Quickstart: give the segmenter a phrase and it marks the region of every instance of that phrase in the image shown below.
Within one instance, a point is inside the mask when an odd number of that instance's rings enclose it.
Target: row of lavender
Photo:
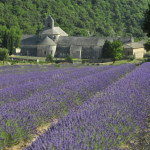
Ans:
[[[35,132],[37,127],[43,123],[50,122],[54,118],[58,118],[63,114],[65,115],[71,108],[76,108],[85,101],[92,95],[101,90],[103,90],[117,80],[123,76],[127,73],[135,69],[135,66],[128,64],[129,65],[116,66],[111,68],[107,67],[99,68],[101,67],[91,68],[85,68],[79,69],[75,72],[71,69],[67,71],[65,75],[61,75],[62,70],[58,73],[54,74],[57,85],[59,83],[56,81],[61,81],[59,86],[48,86],[43,92],[42,88],[41,91],[33,92],[32,97],[31,95],[25,99],[21,99],[21,96],[10,101],[9,97],[4,99],[1,97],[0,120],[0,140],[1,148],[16,143],[20,140],[29,138],[31,133]],[[50,82],[49,84],[51,85],[52,80],[46,79]],[[43,82],[38,85],[43,85],[47,83]],[[16,95],[19,90],[19,87],[16,91]],[[2,93],[6,93],[1,88]],[[49,75],[49,79],[53,77]],[[10,93],[12,92],[10,87]],[[3,103],[5,100],[7,103]],[[4,95],[7,96],[7,93]],[[63,80],[63,85],[62,83]],[[8,92],[9,94],[9,89]]]
[[[51,128],[44,134],[34,142],[33,142],[31,146],[24,150],[53,150],[88,150],[97,150],[122,149],[127,145],[130,140],[134,141],[134,136],[140,136],[139,131],[143,131],[141,130],[147,127],[144,121],[147,117],[150,109],[150,63],[145,63],[124,78],[110,86],[106,89],[84,103],[76,112],[72,111],[66,116],[59,120],[58,123]],[[134,149],[138,149],[136,146]]]
[[[53,73],[53,74],[58,72],[58,71],[58,69],[53,66],[54,65],[49,66],[43,65],[44,66],[33,65],[35,66],[29,65],[23,65],[21,66],[12,66],[12,68],[11,68],[8,66],[0,67],[0,77],[1,81],[0,84],[0,88],[8,87],[14,85],[22,83],[20,84],[22,84],[29,81],[33,81],[37,80],[42,79],[44,78],[43,74],[46,73]],[[63,68],[61,69],[59,69],[60,72],[60,70],[64,70],[65,73],[65,70],[68,70]],[[57,72],[52,72],[55,71]],[[63,74],[63,71],[62,72]]]
[[[104,66],[106,67],[85,67],[84,69],[80,68],[75,68],[59,69],[55,70],[54,68],[50,68],[50,71],[44,72],[39,70],[40,68],[35,72],[35,71],[27,73],[21,74],[9,74],[5,79],[1,77],[1,80],[0,85],[3,85],[3,87],[0,91],[0,99],[1,97],[0,105],[3,105],[10,102],[15,101],[19,101],[25,99],[36,93],[40,91],[40,93],[45,91],[49,89],[54,87],[54,88],[58,87],[63,84],[67,82],[85,77],[91,75],[105,71],[111,68],[113,68],[109,66]]]

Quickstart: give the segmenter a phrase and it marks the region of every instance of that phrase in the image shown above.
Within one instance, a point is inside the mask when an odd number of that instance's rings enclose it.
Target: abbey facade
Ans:
[[[55,27],[53,18],[50,15],[45,21],[45,28],[38,34],[40,35],[23,35],[23,37],[21,41],[21,50],[19,54],[19,55],[44,57],[50,54],[56,58],[64,58],[69,55],[73,58],[84,59],[96,59],[101,58],[102,50],[102,48],[106,39],[112,41],[115,39],[119,39],[117,38],[95,37],[82,37],[68,36],[68,34],[59,27]],[[123,43],[127,43],[131,41],[130,37],[128,38],[119,38]]]

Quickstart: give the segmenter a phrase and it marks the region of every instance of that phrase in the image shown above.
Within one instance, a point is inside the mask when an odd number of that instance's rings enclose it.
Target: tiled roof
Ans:
[[[38,36],[36,35],[29,35],[25,34],[27,35],[23,35],[21,42],[21,46],[26,45],[37,45],[38,41]]]
[[[106,39],[112,41],[116,39],[117,39],[119,38],[104,37],[75,37],[71,36],[73,37],[68,37],[60,36],[57,43],[59,44],[57,45],[65,45],[63,46],[67,45],[69,46],[73,45],[84,46],[103,46],[105,42]],[[123,43],[126,42],[128,42],[130,39],[129,38],[123,39],[124,38],[120,39]]]
[[[43,35],[57,35],[64,36],[68,36],[68,34],[63,31],[60,27],[54,27],[53,29],[47,28],[45,28],[38,34]]]
[[[46,37],[41,41],[37,44],[39,45],[45,45],[56,46],[56,43],[51,39],[47,36],[48,37]]]
[[[123,45],[124,48],[135,48],[133,49],[140,48],[144,48],[144,45],[140,43],[136,42],[132,42],[134,43],[128,43]]]

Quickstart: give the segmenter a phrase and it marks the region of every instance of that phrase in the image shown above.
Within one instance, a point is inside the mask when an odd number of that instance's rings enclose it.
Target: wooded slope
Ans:
[[[133,36],[140,37],[144,35],[141,29],[141,27],[143,20],[143,14],[147,6],[147,0],[0,0],[0,25],[6,26],[8,28],[15,26],[23,30],[23,33],[30,34],[34,34],[39,32],[44,26],[44,21],[49,14],[54,18],[55,22],[55,26],[60,26],[64,30],[70,35],[83,36],[88,36],[89,34],[92,36],[129,36],[132,32]]]

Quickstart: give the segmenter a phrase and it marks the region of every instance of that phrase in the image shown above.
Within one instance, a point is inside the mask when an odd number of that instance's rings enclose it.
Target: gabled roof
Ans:
[[[45,28],[38,34],[43,35],[59,35],[59,33],[53,28],[54,29],[46,28]]]
[[[69,35],[65,32],[59,27],[54,27],[53,29],[47,28],[45,28],[38,34],[43,35],[58,35],[63,36],[67,36]]]
[[[144,48],[144,45],[140,43],[136,42],[132,42],[134,43],[128,43],[123,45],[124,48],[135,48],[133,49],[140,48]]]
[[[26,45],[37,45],[38,37],[37,35],[30,35],[24,34],[26,35],[23,35],[21,42],[21,46]]]
[[[38,43],[38,45],[47,46],[45,45],[56,46],[56,43],[47,36],[48,37],[46,37]]]
[[[84,46],[103,46],[105,42],[106,39],[112,41],[116,39],[117,39],[119,38],[105,37],[74,37],[60,36],[57,43],[59,44],[57,45],[62,45],[67,46],[65,45],[69,46],[73,45]],[[123,43],[128,42],[129,40],[129,38],[124,38],[120,39]]]
[[[68,36],[68,34],[59,27],[54,27],[54,30],[58,33],[59,33],[60,36]]]
[[[52,17],[50,16],[52,15],[49,15],[46,20],[46,21],[49,20],[47,21],[51,20],[49,21],[54,21]]]
[[[94,46],[98,45],[98,42],[99,38],[93,37],[72,37],[64,36],[60,36],[57,43],[59,44],[57,45],[66,45],[71,46],[71,45],[86,46],[93,46],[96,45]]]

